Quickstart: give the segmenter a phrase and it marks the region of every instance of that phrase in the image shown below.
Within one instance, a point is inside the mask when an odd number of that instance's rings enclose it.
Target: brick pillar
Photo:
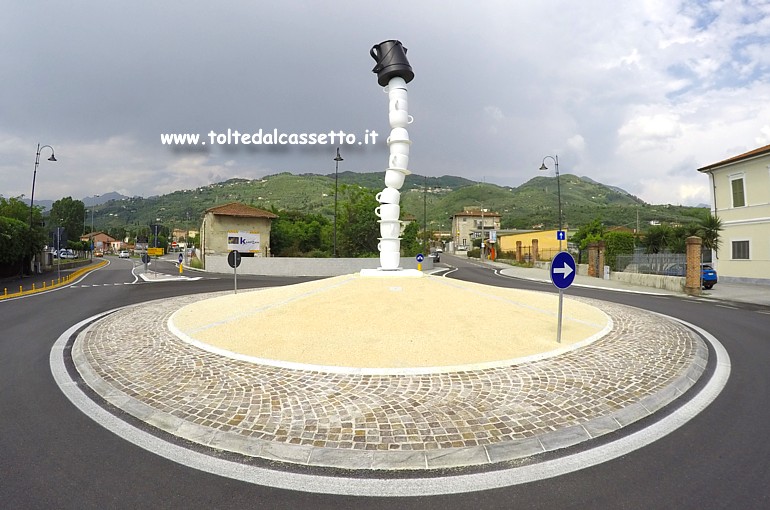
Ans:
[[[598,242],[598,264],[596,277],[600,278],[604,278],[605,254],[605,242],[602,240]]]
[[[685,293],[689,295],[697,296],[701,295],[701,289],[702,285],[701,278],[701,254],[702,238],[695,236],[691,236],[686,239],[686,268]]]
[[[597,267],[598,263],[598,250],[599,250],[597,242],[593,242],[588,244],[588,276],[595,277],[598,275]]]
[[[515,258],[517,262],[521,263],[523,259],[522,254],[522,242],[520,241],[516,241],[516,253]]]
[[[538,240],[533,238],[531,248],[532,246],[532,261],[533,263],[537,261],[538,261],[539,256],[538,247]]]

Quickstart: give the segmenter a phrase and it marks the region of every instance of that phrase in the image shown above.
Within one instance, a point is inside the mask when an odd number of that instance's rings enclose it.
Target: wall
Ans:
[[[632,285],[661,289],[677,292],[684,292],[685,282],[685,277],[679,277],[669,276],[624,272],[610,272],[610,280],[618,281]],[[588,264],[577,264],[577,275],[588,276]],[[545,270],[550,270],[550,262],[539,262],[534,265]]]
[[[363,269],[377,269],[380,265],[379,258],[306,258],[272,257],[268,258],[258,257],[243,257],[240,265],[237,269],[238,274],[243,274],[277,276],[335,276],[355,273]],[[206,272],[233,274],[233,269],[227,264],[227,256],[208,254],[206,258]],[[414,257],[401,257],[400,266],[405,269],[417,269],[417,263]],[[426,258],[422,265],[423,270],[433,269],[432,259]]]

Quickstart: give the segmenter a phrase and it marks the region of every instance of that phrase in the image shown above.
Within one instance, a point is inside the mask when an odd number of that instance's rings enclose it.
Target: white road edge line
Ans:
[[[488,490],[541,480],[570,473],[615,459],[648,445],[681,427],[695,417],[717,398],[729,379],[731,368],[729,355],[720,342],[705,330],[676,318],[672,319],[698,332],[712,345],[716,355],[715,372],[702,390],[670,415],[639,431],[604,445],[556,459],[521,467],[462,475],[407,479],[401,478],[355,478],[293,473],[245,465],[196,452],[162,440],[127,423],[108,412],[87,397],[69,376],[64,363],[63,353],[69,337],[82,326],[114,311],[112,310],[84,320],[71,327],[60,336],[51,351],[49,361],[52,374],[59,388],[76,407],[93,420],[118,436],[150,452],[193,469],[245,482],[287,490],[338,495],[397,497],[443,495]]]

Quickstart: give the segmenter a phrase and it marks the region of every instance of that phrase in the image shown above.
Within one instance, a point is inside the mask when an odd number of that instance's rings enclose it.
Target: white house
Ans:
[[[722,220],[723,229],[720,233],[721,245],[716,257],[719,278],[727,281],[761,283],[770,285],[770,144],[698,169],[698,171],[708,175],[711,189],[711,213]]]

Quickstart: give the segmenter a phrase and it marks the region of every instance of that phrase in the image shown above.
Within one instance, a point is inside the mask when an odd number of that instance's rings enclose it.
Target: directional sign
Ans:
[[[562,230],[557,230],[557,240],[564,241],[562,240],[566,240],[566,232]]]
[[[180,253],[178,256],[178,261],[180,264],[183,263],[183,255]]]
[[[424,255],[421,253],[419,253],[416,257],[417,262],[420,263],[424,261]]]
[[[550,276],[553,284],[560,289],[564,289],[568,287],[572,284],[576,273],[575,268],[575,262],[572,256],[567,252],[559,252],[554,258],[551,263]]]

